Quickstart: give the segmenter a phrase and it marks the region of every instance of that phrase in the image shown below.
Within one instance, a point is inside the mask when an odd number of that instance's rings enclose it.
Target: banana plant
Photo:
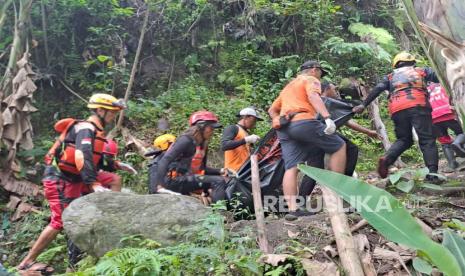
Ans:
[[[418,254],[422,256],[435,266],[446,275],[451,276],[456,276],[463,275],[458,259],[445,246],[435,242],[430,238],[427,235],[405,207],[392,195],[388,192],[357,179],[333,172],[303,165],[299,165],[299,168],[303,173],[312,178],[322,185],[332,190],[353,206],[368,223],[387,239],[397,243],[402,244],[416,250]]]

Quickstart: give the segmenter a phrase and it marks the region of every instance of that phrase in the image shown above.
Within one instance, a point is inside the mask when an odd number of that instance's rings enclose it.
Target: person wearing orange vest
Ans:
[[[121,170],[126,171],[131,174],[137,175],[137,171],[129,164],[115,159],[118,153],[118,147],[117,142],[111,139],[107,139],[104,145],[101,161],[99,165],[99,171],[97,177],[97,181],[105,187],[110,189],[116,192],[120,192],[122,188],[122,182],[121,177],[114,171]]]
[[[224,176],[226,171],[225,169],[216,169],[207,166],[207,159],[208,143],[212,136],[215,129],[222,127],[216,115],[209,111],[203,110],[194,113],[190,116],[189,121],[190,128],[184,134],[180,135],[164,154],[158,162],[158,166],[153,181],[158,192],[162,189],[169,190],[186,195],[199,190],[203,191],[203,197],[212,199],[213,202],[224,199],[225,193],[226,180]],[[210,189],[212,193],[210,197]]]
[[[384,91],[389,91],[389,112],[394,123],[397,140],[393,143],[384,156],[379,159],[377,171],[381,178],[387,178],[389,166],[393,164],[399,156],[413,145],[412,126],[418,135],[420,148],[423,154],[423,158],[426,166],[431,174],[426,175],[427,182],[439,183],[442,181],[439,177],[435,175],[438,171],[438,151],[435,142],[431,113],[431,107],[428,100],[427,81],[438,82],[437,76],[430,67],[422,68],[416,66],[416,59],[411,53],[401,52],[394,57],[392,64],[393,72],[384,77],[384,79],[374,87],[368,96],[361,105],[354,107],[353,111],[360,114],[364,109]]]
[[[224,167],[233,171],[236,173],[250,156],[251,149],[250,144],[256,143],[260,138],[259,136],[254,134],[250,135],[248,131],[254,128],[257,121],[262,121],[263,119],[259,117],[257,112],[253,107],[248,107],[241,110],[237,115],[240,119],[237,124],[226,127],[223,132],[221,143],[221,149],[224,153],[225,162]]]
[[[344,173],[346,161],[346,146],[344,140],[335,134],[336,126],[324,104],[320,96],[321,92],[320,78],[326,73],[317,61],[310,60],[301,65],[299,75],[285,86],[271,106],[268,111],[271,118],[273,128],[277,129],[277,134],[281,145],[283,158],[286,170],[283,179],[283,188],[284,196],[288,206],[289,212],[284,218],[288,220],[294,220],[301,216],[311,215],[305,210],[301,210],[297,208],[296,196],[298,195],[297,180],[297,165],[306,161],[312,156],[321,152],[330,154],[329,166],[332,171]],[[322,116],[324,123],[316,118],[318,113]]]
[[[463,133],[462,127],[457,119],[453,106],[451,105],[449,97],[441,84],[432,82],[428,85],[429,99],[432,109],[432,113],[433,131],[437,139],[441,145],[449,167],[451,170],[455,170],[459,165],[455,159],[454,146],[453,142],[458,143],[448,134],[448,129],[451,129],[459,139]]]
[[[51,222],[42,232],[27,255],[18,266],[18,270],[37,271],[46,270],[50,268],[44,264],[35,263],[37,256],[52,242],[63,227],[62,216],[63,210],[75,199],[81,196],[83,191],[89,189],[95,192],[110,191],[97,181],[98,167],[104,148],[105,139],[104,128],[106,124],[112,123],[120,111],[125,108],[125,103],[108,94],[94,94],[90,99],[87,106],[93,113],[87,120],[62,119],[54,127],[62,133],[45,157],[46,166],[43,181],[45,196],[49,203],[51,211]]]

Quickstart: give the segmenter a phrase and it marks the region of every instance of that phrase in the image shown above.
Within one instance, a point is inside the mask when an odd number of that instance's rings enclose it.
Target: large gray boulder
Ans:
[[[120,239],[133,235],[141,235],[146,238],[154,240],[164,245],[171,245],[181,241],[183,232],[191,231],[196,224],[210,213],[210,209],[204,206],[197,200],[188,196],[166,195],[138,195],[126,193],[105,192],[103,193],[94,193],[80,198],[72,202],[63,214],[64,229],[71,240],[82,250],[94,256],[101,256],[108,251],[121,246]]]

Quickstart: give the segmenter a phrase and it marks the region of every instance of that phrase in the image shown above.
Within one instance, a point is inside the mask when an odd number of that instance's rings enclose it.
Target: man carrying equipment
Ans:
[[[262,121],[263,119],[259,117],[255,109],[251,107],[248,107],[241,110],[237,116],[241,119],[237,124],[228,126],[224,129],[221,142],[221,149],[224,153],[225,163],[224,167],[237,172],[241,167],[250,157],[250,145],[255,143],[261,138],[255,134],[249,135],[248,131],[254,128],[257,121]]]
[[[272,126],[276,129],[281,144],[283,157],[286,169],[283,180],[283,191],[289,210],[286,219],[293,220],[300,216],[310,215],[306,211],[298,209],[296,200],[297,192],[297,165],[310,159],[310,156],[322,152],[330,154],[329,166],[332,171],[344,173],[346,161],[346,147],[344,141],[335,134],[336,127],[320,96],[321,92],[320,78],[326,73],[317,61],[308,61],[301,65],[299,75],[288,83],[281,92],[268,111],[272,121]],[[318,113],[323,117],[324,123],[316,119]]]
[[[63,210],[86,189],[96,192],[109,191],[109,189],[103,187],[97,180],[98,168],[104,149],[105,138],[104,129],[105,125],[113,122],[119,112],[125,108],[125,103],[108,94],[94,94],[90,99],[87,106],[93,113],[87,120],[63,119],[54,126],[61,134],[45,157],[46,166],[43,181],[45,196],[48,200],[51,211],[51,222],[42,232],[27,255],[18,266],[18,270],[42,271],[48,268],[45,264],[35,263],[37,256],[52,242],[63,227],[62,216]]]
[[[387,178],[389,166],[393,164],[399,156],[413,145],[412,126],[418,135],[420,148],[423,154],[424,162],[430,173],[437,173],[438,169],[438,151],[435,142],[433,131],[431,112],[431,107],[428,100],[427,81],[439,82],[436,76],[430,67],[422,68],[416,67],[416,58],[410,53],[402,52],[395,56],[392,63],[393,72],[384,77],[383,81],[378,83],[361,105],[354,107],[353,111],[360,114],[364,109],[384,91],[389,91],[389,112],[394,123],[395,128],[395,132],[397,139],[384,156],[381,157],[378,162],[378,174],[383,178]],[[425,179],[430,182],[437,183],[441,181],[436,175],[428,174]]]

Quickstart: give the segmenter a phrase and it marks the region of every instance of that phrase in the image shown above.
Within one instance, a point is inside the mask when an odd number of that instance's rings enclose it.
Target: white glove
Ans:
[[[137,172],[130,164],[122,162],[118,162],[118,165],[120,169],[128,172],[134,175],[137,175]]]
[[[163,194],[179,195],[181,195],[181,194],[170,190],[165,188],[161,188],[157,190],[158,193]]]
[[[99,184],[93,184],[92,186],[92,190],[97,193],[100,192],[104,192],[111,191],[110,189],[106,188]]]
[[[334,134],[336,130],[336,126],[334,122],[331,118],[327,118],[326,120],[325,118],[326,129],[325,127],[324,132],[327,136],[328,135]]]
[[[252,143],[252,144],[257,142],[260,138],[258,135],[253,134],[248,136],[247,136],[244,138],[245,142],[249,144]]]
[[[220,174],[224,176],[230,177],[234,177],[238,178],[238,174],[235,170],[227,168],[221,168],[220,170]]]

